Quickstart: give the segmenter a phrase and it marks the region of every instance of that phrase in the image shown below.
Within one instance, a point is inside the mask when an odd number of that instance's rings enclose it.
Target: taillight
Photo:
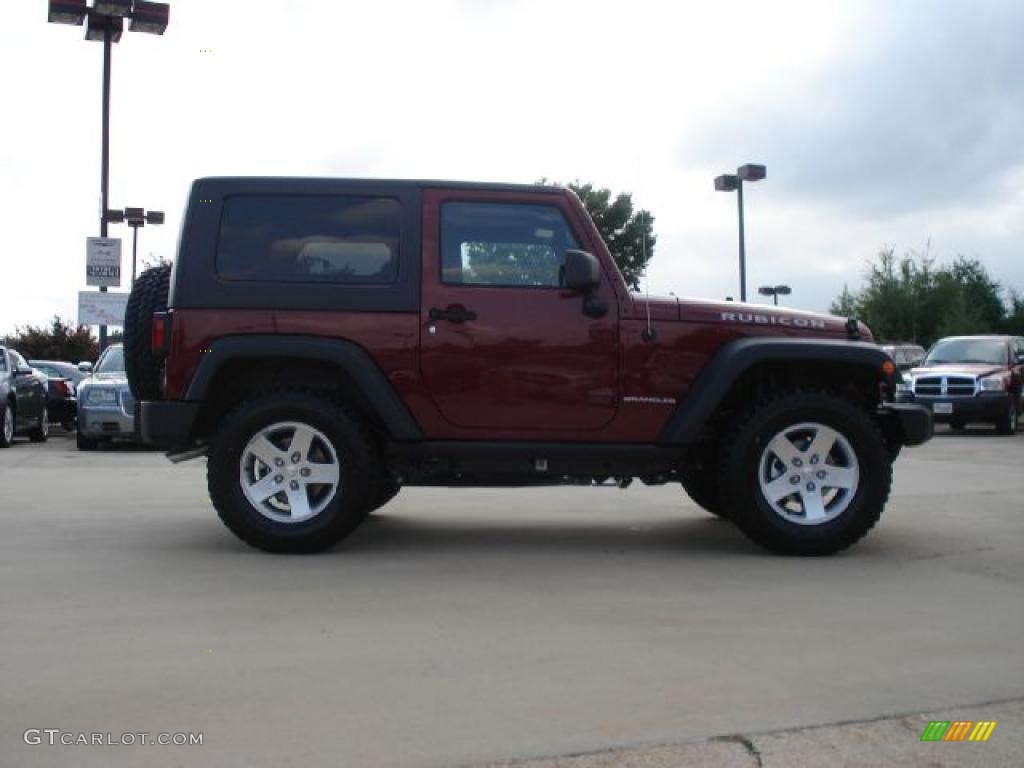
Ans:
[[[166,354],[170,343],[171,331],[171,317],[169,313],[165,312],[158,312],[153,314],[151,330],[151,350],[154,356],[161,360]]]
[[[72,394],[71,390],[67,382],[58,380],[52,382],[57,393],[61,395],[66,397]]]

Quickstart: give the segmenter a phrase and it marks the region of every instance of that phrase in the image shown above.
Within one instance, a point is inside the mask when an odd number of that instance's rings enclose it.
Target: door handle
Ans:
[[[435,308],[431,308],[428,313],[431,320],[445,320],[455,323],[462,323],[469,320],[474,320],[478,317],[475,312],[467,309],[461,305],[449,305],[446,309]]]

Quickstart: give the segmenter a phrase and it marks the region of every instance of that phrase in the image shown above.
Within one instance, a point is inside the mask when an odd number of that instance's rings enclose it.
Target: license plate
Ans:
[[[953,403],[934,403],[933,406],[934,413],[939,414],[943,414],[948,415],[953,413]]]

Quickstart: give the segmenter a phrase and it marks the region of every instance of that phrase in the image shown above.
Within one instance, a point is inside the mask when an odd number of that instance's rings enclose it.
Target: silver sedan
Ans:
[[[125,372],[123,346],[118,344],[107,348],[100,357],[91,375],[80,383],[78,391],[77,445],[80,450],[93,450],[103,441],[108,441],[115,438],[134,439],[134,403]]]

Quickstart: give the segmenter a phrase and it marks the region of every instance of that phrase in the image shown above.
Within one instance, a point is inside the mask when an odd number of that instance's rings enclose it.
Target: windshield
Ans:
[[[1001,341],[986,339],[954,339],[937,343],[928,354],[924,365],[934,365],[946,363],[977,363],[1006,364],[1008,359],[1005,343]]]
[[[103,355],[97,365],[95,372],[101,373],[124,372],[125,368],[124,363],[123,348],[120,346],[109,347]]]

